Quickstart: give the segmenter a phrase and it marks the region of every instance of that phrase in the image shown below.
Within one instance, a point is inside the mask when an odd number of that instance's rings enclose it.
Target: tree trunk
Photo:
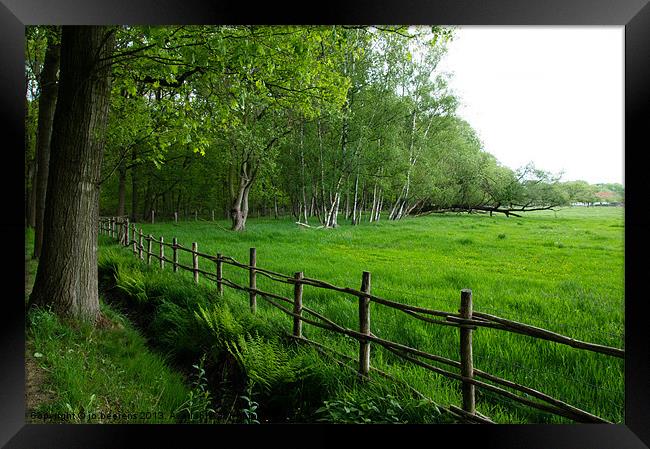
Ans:
[[[138,191],[139,187],[138,178],[138,168],[136,164],[137,158],[137,151],[135,147],[133,147],[131,155],[131,181],[132,187],[131,208],[130,221],[135,224],[138,220]]]
[[[357,225],[358,223],[357,204],[358,206],[358,191],[359,175],[358,170],[355,179],[354,196],[352,214],[352,225]]]
[[[118,199],[117,216],[121,216],[125,215],[126,188],[126,184],[127,172],[126,163],[122,162],[119,167],[119,182]]]
[[[374,221],[379,221],[381,216],[381,212],[383,203],[383,192],[381,188],[379,190],[379,198],[378,203],[376,208]]]
[[[27,169],[27,176],[25,198],[26,209],[25,212],[25,225],[33,228],[35,225],[35,214],[34,210],[35,206],[35,197],[34,193],[35,189],[35,185],[34,178],[36,170],[36,158],[34,154],[30,159],[26,161]],[[29,95],[29,79],[27,75],[25,77],[25,153],[27,156],[30,152],[30,143],[31,139],[30,126],[32,118],[31,117],[29,103],[28,99]]]
[[[245,230],[245,226],[248,212],[247,207],[244,207],[244,198],[247,204],[247,198],[248,192],[246,189],[242,188],[240,192],[240,200],[234,202],[231,208],[231,230],[237,231],[241,231]]]
[[[248,163],[244,162],[241,166],[237,177],[238,181],[238,187],[236,192],[231,184],[231,205],[230,214],[232,223],[231,230],[237,231],[241,231],[245,230],[245,226],[248,214],[248,198],[251,187],[256,175],[257,168],[251,168]],[[231,175],[231,183],[235,181]]]
[[[319,152],[320,174],[320,184],[321,204],[320,209],[322,212],[321,224],[326,225],[327,219],[326,193],[325,184],[325,172],[324,165],[323,148],[323,144],[322,127],[320,118],[317,123],[318,136],[319,144]]]
[[[31,187],[27,193],[27,226],[35,229],[36,223],[36,187],[35,189],[36,179],[37,164],[36,160],[33,160],[28,169],[28,174],[29,180]]]
[[[147,182],[146,187],[144,191],[142,208],[141,209],[141,216],[143,217],[143,221],[146,221],[149,215],[148,214],[149,209],[150,211],[151,187],[151,179],[147,179]]]
[[[346,188],[345,201],[345,220],[348,220],[350,216],[350,194],[349,189]]]
[[[278,207],[277,198],[277,194],[275,194],[274,197],[274,218],[277,219],[278,219]]]
[[[57,74],[60,62],[60,47],[58,43],[50,40],[46,52],[43,70],[41,74],[41,92],[39,100],[38,128],[37,132],[36,151],[37,165],[36,163],[35,189],[35,237],[33,259],[40,258],[42,248],[45,206],[49,170],[50,148],[53,121],[57,99]]]
[[[377,184],[375,180],[375,184],[373,190],[373,198],[370,216],[369,217],[369,222],[373,222],[375,218],[376,210],[378,204],[377,197]]]
[[[29,306],[49,307],[59,315],[94,322],[100,317],[97,266],[98,206],[100,174],[104,148],[104,139],[110,96],[110,64],[107,60],[113,52],[115,30],[102,26],[64,26],[62,34],[60,83],[51,142],[50,166],[45,213],[43,246],[38,270]]]
[[[303,211],[304,221],[305,224],[308,224],[307,201],[306,187],[305,180],[305,171],[304,148],[304,122],[305,121],[301,122],[300,143],[301,174],[301,187]]]

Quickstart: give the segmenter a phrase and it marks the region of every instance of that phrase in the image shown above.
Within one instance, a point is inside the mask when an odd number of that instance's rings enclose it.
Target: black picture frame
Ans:
[[[650,444],[650,342],[642,306],[648,301],[644,288],[649,222],[644,213],[647,190],[643,154],[648,146],[646,132],[650,124],[650,6],[647,0],[547,0],[543,1],[501,0],[380,0],[279,3],[259,3],[237,1],[161,0],[0,0],[0,78],[2,123],[6,126],[1,143],[6,164],[1,180],[4,196],[0,235],[7,248],[0,332],[2,336],[0,379],[0,444],[9,448],[62,447],[68,448],[181,446],[199,437],[209,445],[247,445],[252,442],[287,444],[298,432],[301,444],[358,444],[367,438],[371,445],[396,438],[397,444],[451,445],[455,447],[551,449],[575,448],[604,449],[648,448]],[[25,352],[24,267],[20,262],[24,252],[24,193],[24,26],[39,24],[177,24],[182,23],[205,24],[431,24],[454,25],[617,25],[625,27],[625,181],[626,193],[625,226],[625,349],[625,424],[528,425],[342,426],[322,425],[262,426],[115,425],[25,424]]]

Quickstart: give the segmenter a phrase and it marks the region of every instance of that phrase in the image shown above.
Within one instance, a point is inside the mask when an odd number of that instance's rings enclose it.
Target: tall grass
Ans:
[[[47,416],[67,416],[62,422],[117,423],[176,423],[175,412],[189,393],[181,374],[170,371],[163,357],[150,353],[146,348],[144,339],[134,330],[128,322],[104,306],[103,313],[109,316],[117,326],[111,329],[97,329],[87,325],[65,322],[49,311],[39,310],[31,312],[29,318],[28,346],[34,352],[27,355],[47,374],[45,383],[39,387],[54,392],[52,400],[38,405],[34,411],[35,421],[52,422]]]
[[[394,391],[394,385],[378,382],[361,382],[353,369],[342,368],[311,347],[298,345],[286,337],[286,315],[276,309],[263,307],[253,316],[247,307],[242,307],[243,295],[229,291],[222,297],[217,297],[212,285],[194,285],[192,280],[142,265],[133,267],[128,254],[118,252],[115,247],[103,247],[99,267],[103,288],[107,291],[112,307],[119,307],[134,320],[153,346],[182,369],[204,360],[209,389],[198,392],[205,396],[208,390],[215,401],[209,405],[216,411],[213,419],[222,422],[313,422],[316,418],[316,412],[327,400],[336,402],[338,397],[355,389],[370,402],[374,395],[379,398],[392,391],[394,400],[405,404],[403,413],[394,415],[403,422],[438,422],[451,419],[439,411],[436,405],[430,402],[417,404],[424,412],[418,415],[408,406],[414,400],[402,391]],[[327,417],[330,422],[346,422],[340,415]],[[326,408],[319,413],[326,417]],[[187,406],[181,408],[191,415]],[[122,285],[124,279],[130,280]]]
[[[616,208],[574,208],[526,215],[522,218],[478,215],[440,215],[393,222],[365,223],[357,227],[344,225],[336,229],[306,229],[286,220],[250,219],[246,233],[231,233],[224,222],[195,222],[143,224],[144,233],[178,239],[186,248],[198,241],[199,251],[214,254],[218,252],[247,263],[248,247],[256,247],[258,266],[290,274],[297,271],[338,285],[359,288],[362,270],[372,272],[372,293],[401,302],[450,311],[458,310],[461,288],[472,288],[475,309],[549,329],[577,339],[622,348],[624,328],[624,297],[623,210]],[[623,421],[623,361],[524,336],[482,328],[474,334],[475,367],[540,390],[610,420]],[[421,323],[399,312],[373,303],[371,307],[371,331],[378,336],[450,358],[458,359],[458,330]],[[443,405],[461,403],[459,384],[404,362],[374,345],[371,351],[371,364],[389,372]],[[304,303],[342,325],[357,328],[357,307],[354,298],[305,286]],[[565,422],[559,418],[520,407],[508,400],[479,390],[477,410],[502,422]],[[358,346],[354,341],[305,324],[304,334],[355,357]],[[271,333],[276,325],[290,330],[290,318],[257,300],[267,324],[257,323]],[[292,289],[258,275],[258,288],[290,296]],[[228,293],[230,313],[247,311],[246,295]],[[247,272],[224,265],[224,276],[246,286]],[[212,282],[202,279],[199,288],[215,294]],[[179,251],[180,263],[191,266],[190,255]],[[154,267],[145,278],[164,276]],[[190,280],[191,273],[176,273],[175,278]],[[184,342],[182,335],[170,335],[170,341]],[[202,260],[202,269],[213,270],[214,266]]]

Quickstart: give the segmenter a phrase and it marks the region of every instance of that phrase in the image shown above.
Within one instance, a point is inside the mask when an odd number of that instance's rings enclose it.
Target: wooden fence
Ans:
[[[358,374],[367,379],[371,370],[388,375],[370,365],[371,343],[379,345],[394,354],[419,366],[460,382],[462,391],[462,408],[451,405],[449,411],[466,422],[477,423],[494,423],[490,419],[476,411],[475,387],[486,390],[533,408],[564,417],[576,422],[593,423],[611,423],[606,420],[541,392],[482,371],[473,367],[472,339],[474,329],[484,327],[520,334],[614,357],[624,358],[625,350],[577,340],[548,330],[473,310],[472,290],[461,289],[459,314],[404,304],[376,296],[371,293],[371,274],[363,271],[360,290],[337,286],[321,280],[305,277],[302,271],[290,276],[259,267],[255,248],[250,248],[249,263],[245,264],[222,254],[211,255],[199,252],[195,241],[189,249],[179,243],[175,237],[170,244],[162,237],[155,239],[151,234],[146,235],[125,217],[99,218],[99,233],[116,238],[123,246],[131,247],[134,255],[150,264],[155,257],[163,270],[167,261],[175,273],[180,269],[192,272],[194,281],[198,283],[200,274],[216,283],[218,293],[223,294],[224,285],[237,290],[248,292],[250,309],[255,314],[258,296],[293,318],[292,335],[295,339],[327,349],[323,345],[305,338],[302,334],[302,322],[354,338],[359,341]],[[380,338],[371,332],[370,319],[370,306],[371,302],[398,310],[412,317],[431,324],[459,328],[459,361],[428,353],[405,345]],[[305,285],[352,295],[358,298],[359,325],[357,330],[341,326],[319,313],[305,306],[303,300],[303,289]],[[277,282],[293,285],[293,299],[258,289],[256,281],[258,274]],[[239,285],[223,277],[224,263],[249,272],[249,286]],[[181,265],[177,259],[179,250],[192,254],[192,266]],[[204,259],[215,265],[215,271],[199,269],[199,259]],[[457,373],[433,365],[420,359],[437,362],[461,371]],[[165,257],[165,248],[171,248],[172,258]],[[158,253],[152,252],[152,243],[158,244]],[[521,393],[517,394],[504,388]]]

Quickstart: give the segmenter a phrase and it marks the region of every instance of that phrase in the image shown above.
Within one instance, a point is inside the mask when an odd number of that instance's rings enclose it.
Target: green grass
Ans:
[[[227,290],[223,297],[217,297],[212,285],[195,285],[191,279],[149,268],[117,247],[104,245],[99,262],[100,284],[110,297],[110,302],[133,318],[154,347],[179,366],[195,365],[203,359],[210,393],[214,399],[210,406],[215,411],[214,420],[224,423],[259,422],[312,422],[321,418],[331,422],[356,422],[360,416],[350,415],[336,408],[341,401],[360,401],[360,406],[382,406],[382,399],[388,395],[400,404],[400,408],[393,407],[391,416],[403,422],[449,422],[452,418],[430,401],[415,399],[395,385],[376,378],[369,382],[358,380],[355,367],[341,367],[309,346],[298,345],[286,337],[286,315],[274,308],[262,307],[253,315],[247,307],[242,307],[242,296]],[[372,422],[386,422],[378,412]]]
[[[59,319],[54,313],[46,310],[31,310],[27,317],[26,344],[26,362],[29,366],[28,390],[32,396],[27,401],[33,405],[28,412],[27,418],[30,422],[99,423],[173,423],[178,421],[179,416],[176,412],[187,398],[190,390],[183,375],[171,369],[163,356],[151,352],[146,345],[146,341],[125,317],[107,305],[101,303],[102,314],[111,322],[111,327],[97,328],[87,325]],[[33,244],[33,230],[27,229],[26,237],[26,300],[33,284],[38,264],[31,259]]]
[[[450,311],[458,310],[461,288],[473,289],[474,309],[535,325],[578,339],[616,347],[623,347],[624,319],[624,231],[623,208],[574,208],[528,214],[522,218],[479,215],[441,215],[352,226],[344,225],[336,229],[306,229],[287,220],[249,219],[245,233],[228,232],[226,221],[143,224],[144,232],[171,241],[174,236],[186,248],[196,241],[200,252],[228,255],[247,263],[249,247],[257,247],[257,265],[288,274],[302,270],[306,276],[358,289],[362,271],[372,272],[372,293],[395,301]],[[475,367],[539,390],[615,422],[622,422],[624,405],[623,360],[517,335],[481,328],[474,335]],[[397,311],[373,303],[371,331],[378,336],[458,360],[458,337],[456,329],[424,324]],[[461,404],[458,383],[405,363],[373,345],[371,364],[392,373],[441,404]],[[357,306],[354,298],[305,286],[304,303],[346,327],[357,328]],[[500,422],[565,422],[561,419],[526,409],[486,392],[478,394],[478,410]],[[354,356],[358,348],[355,342],[305,324],[305,335]],[[258,288],[291,296],[291,288],[258,276]],[[246,271],[225,265],[224,276],[240,284],[247,284]],[[234,294],[241,302],[230,307],[247,309],[247,296]],[[179,251],[181,264],[191,265],[189,254]],[[201,269],[214,270],[213,264],[200,260]],[[285,317],[282,326],[290,331],[290,317]],[[272,309],[260,298],[259,309]],[[211,282],[201,279],[201,285],[212,289]],[[190,279],[190,273],[175,274]],[[274,319],[283,320],[279,311]]]
[[[34,351],[29,355],[47,375],[42,387],[54,393],[53,400],[38,405],[32,412],[33,422],[54,422],[49,416],[68,416],[61,422],[104,423],[173,423],[177,421],[175,412],[185,400],[189,392],[182,374],[170,370],[164,358],[148,351],[143,337],[122,317],[104,306],[103,311],[117,326],[110,329],[96,329],[88,325],[82,325],[61,321],[51,312],[39,310],[29,313],[28,347]],[[78,416],[81,411],[85,416]]]

